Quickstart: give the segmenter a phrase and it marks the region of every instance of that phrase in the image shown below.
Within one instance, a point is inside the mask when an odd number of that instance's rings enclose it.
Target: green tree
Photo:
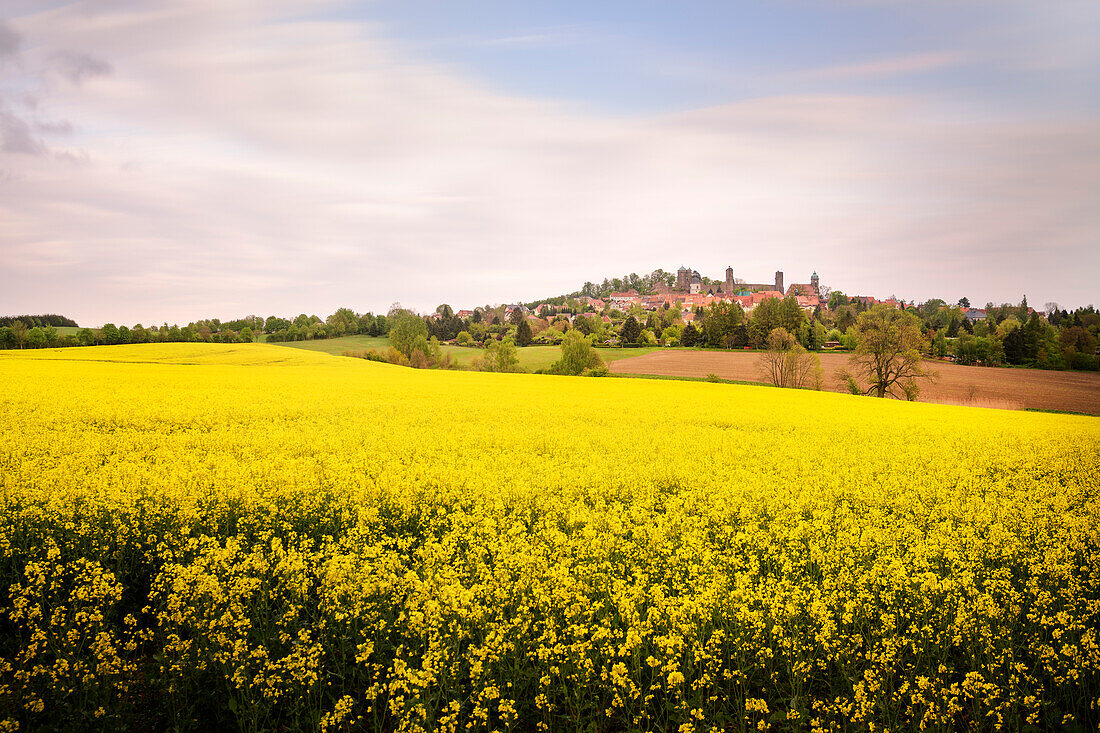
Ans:
[[[620,333],[620,337],[623,344],[637,344],[641,334],[641,326],[632,314],[626,320],[623,325]]]
[[[699,337],[699,332],[694,323],[688,323],[684,328],[681,334],[681,342],[684,347],[693,347],[698,343]]]
[[[919,394],[918,379],[934,379],[936,375],[924,369],[921,355],[924,343],[920,320],[914,313],[880,304],[860,314],[855,327],[857,344],[849,362],[850,370],[842,370],[837,374],[854,391],[883,398],[887,396],[915,400]]]
[[[407,354],[409,365],[415,368],[427,368],[431,366],[433,361],[431,343],[425,334],[417,334],[413,339]]]
[[[518,352],[515,342],[510,338],[506,337],[499,342],[496,358],[498,371],[503,372],[513,372],[518,371],[519,361]]]
[[[942,332],[938,332],[933,340],[932,349],[934,355],[938,358],[942,358],[946,356],[948,352],[948,348],[946,338]]]
[[[481,371],[502,372],[514,372],[519,371],[518,351],[514,341],[507,337],[499,341],[491,340],[486,344],[484,354],[480,357],[475,359],[472,365],[476,369]]]
[[[603,361],[591,343],[590,339],[574,328],[564,335],[561,346],[562,352],[562,357],[549,368],[552,374],[579,375],[588,370],[604,367]]]
[[[784,328],[791,333],[796,333],[807,321],[807,317],[806,313],[798,303],[797,299],[792,295],[781,299],[779,308],[780,326]]]
[[[22,349],[27,336],[28,328],[24,322],[20,320],[14,320],[10,327],[13,338],[19,349]]]
[[[28,348],[36,349],[45,347],[47,343],[45,331],[40,327],[30,328],[26,335],[26,343]]]
[[[593,332],[594,328],[589,318],[583,315],[579,315],[574,318],[572,325],[573,329],[577,330],[581,333],[587,336]]]
[[[379,335],[377,329],[377,321],[373,314],[369,313],[365,313],[359,316],[357,327],[358,333],[371,336],[375,336]]]
[[[797,334],[802,326],[806,321],[806,315],[793,295],[782,299],[774,298],[767,298],[755,306],[749,325],[749,336],[753,346],[760,348],[765,348],[769,333],[776,328],[782,328],[793,334]]]
[[[530,345],[533,339],[533,334],[529,322],[526,318],[523,318],[517,327],[515,342],[517,346],[524,347]]]
[[[667,346],[675,346],[679,345],[683,328],[674,325],[670,325],[661,332],[661,339]]]
[[[1074,325],[1063,329],[1059,336],[1062,354],[1065,363],[1074,369],[1094,369],[1096,364],[1095,352],[1097,340],[1088,329],[1081,325]]]
[[[1024,329],[1021,327],[1016,327],[1008,330],[1002,340],[1002,346],[1005,356],[1006,362],[1010,364],[1022,364],[1025,360],[1025,346]]]
[[[817,351],[822,348],[827,339],[827,332],[823,322],[815,320],[810,330],[808,348],[813,351]]]
[[[120,343],[119,338],[119,329],[112,323],[106,323],[102,328],[104,343],[108,345],[114,345]]]
[[[254,339],[254,334],[252,328],[245,326],[240,332],[240,339],[245,342],[251,343]]]
[[[404,309],[399,309],[388,319],[391,323],[389,334],[390,345],[406,357],[410,356],[418,337],[423,337],[426,343],[428,335],[428,329],[422,318]]]
[[[667,303],[662,315],[662,322],[665,327],[676,325],[683,326],[683,320],[681,308],[678,300],[673,307],[668,307]]]
[[[338,309],[325,320],[328,334],[335,338],[347,334],[356,334],[359,330],[359,316],[350,308],[343,307]]]
[[[842,291],[832,291],[828,297],[827,306],[829,310],[834,310],[843,305],[850,305],[850,300]]]
[[[926,301],[921,306],[919,310],[921,316],[925,321],[929,321],[939,313],[941,308],[945,307],[946,303],[941,299],[932,298]]]
[[[703,336],[708,346],[724,348],[733,348],[735,345],[737,329],[742,323],[744,314],[739,304],[725,301],[717,301],[707,309],[702,325]]]
[[[986,364],[993,365],[1003,360],[1003,349],[1000,341],[993,337],[964,334],[958,338],[953,349],[958,363],[963,365]]]
[[[1024,355],[1026,361],[1033,362],[1037,361],[1039,350],[1056,339],[1056,329],[1040,317],[1038,313],[1032,313],[1024,327]]]

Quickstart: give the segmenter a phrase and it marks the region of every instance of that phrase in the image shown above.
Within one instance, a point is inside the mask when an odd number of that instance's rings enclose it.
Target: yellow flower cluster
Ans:
[[[415,370],[264,345],[165,344],[0,354],[0,727],[387,730],[951,730],[1098,725],[1100,706],[1100,419],[893,402],[833,394],[700,383]]]

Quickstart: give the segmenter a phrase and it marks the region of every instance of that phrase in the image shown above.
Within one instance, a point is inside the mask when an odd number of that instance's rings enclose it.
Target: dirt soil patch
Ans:
[[[934,385],[923,381],[919,401],[1009,409],[1037,409],[1069,411],[1100,415],[1100,372],[1061,372],[1027,369],[971,367],[936,361],[925,365],[940,374]],[[666,350],[612,362],[609,366],[611,373],[696,377],[714,374],[721,378],[745,381],[763,381],[758,364],[761,354],[748,352]],[[825,375],[825,390],[847,392],[835,377],[837,370],[848,364],[848,354],[820,354]]]

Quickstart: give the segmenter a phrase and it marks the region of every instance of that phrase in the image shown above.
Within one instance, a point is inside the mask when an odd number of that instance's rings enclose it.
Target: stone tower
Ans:
[[[676,285],[676,290],[679,291],[685,292],[689,289],[691,277],[691,271],[682,266],[677,270]]]
[[[819,277],[815,270],[811,277],[810,283],[815,295],[820,295],[819,286]]]
[[[734,272],[732,266],[728,266],[725,272],[725,281],[723,289],[723,292],[728,295],[734,292]]]
[[[782,271],[776,271],[775,276],[775,290],[780,292],[784,292],[784,275]]]

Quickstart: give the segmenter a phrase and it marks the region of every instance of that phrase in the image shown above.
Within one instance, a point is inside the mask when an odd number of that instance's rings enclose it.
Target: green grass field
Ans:
[[[280,342],[275,345],[309,350],[336,355],[349,351],[365,351],[371,349],[385,350],[389,345],[388,338],[357,335],[310,341]],[[547,368],[561,357],[561,350],[559,346],[529,346],[518,349],[520,367],[528,371],[533,371]],[[481,349],[449,345],[443,345],[444,353],[450,354],[457,364],[466,369],[474,358],[483,353]],[[599,349],[599,353],[605,362],[642,355],[658,350],[658,346],[644,348],[616,349],[605,348]]]

